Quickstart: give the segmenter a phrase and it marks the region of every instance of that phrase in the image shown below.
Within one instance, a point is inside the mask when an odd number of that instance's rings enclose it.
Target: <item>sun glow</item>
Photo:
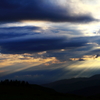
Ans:
[[[47,63],[51,64],[59,62],[55,57],[49,57],[45,58],[37,57],[39,58],[34,58],[33,55],[29,54],[21,54],[23,55],[17,54],[12,55],[14,54],[1,54],[0,57],[0,69],[4,69],[0,71],[0,74],[2,72],[3,73],[4,71],[4,74],[1,75],[4,75],[15,72],[19,71],[32,67],[38,66],[43,64],[46,65]],[[46,52],[43,52],[43,53],[39,53],[40,55],[44,53]]]

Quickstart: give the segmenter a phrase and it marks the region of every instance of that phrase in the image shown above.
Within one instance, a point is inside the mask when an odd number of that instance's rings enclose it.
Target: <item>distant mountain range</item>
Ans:
[[[77,95],[88,96],[94,96],[98,94],[100,94],[100,74],[96,75],[93,76],[88,78],[84,77],[77,78],[67,79],[61,80],[46,84],[43,84],[42,86],[54,89],[55,90],[58,92],[63,93],[69,93]]]
[[[100,100],[100,75],[95,75],[93,76],[88,78],[82,77],[84,78],[75,78],[62,80],[54,82],[48,84],[44,84],[41,86],[34,84],[27,84],[29,83],[22,81],[22,82],[15,80],[17,81],[14,81],[10,80],[12,81],[7,80],[3,81],[0,82],[0,100],[57,100],[55,99],[60,100]]]

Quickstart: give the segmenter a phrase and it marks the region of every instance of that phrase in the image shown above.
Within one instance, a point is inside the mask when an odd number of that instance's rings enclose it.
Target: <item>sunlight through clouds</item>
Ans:
[[[34,58],[33,55],[29,54],[24,54],[20,55],[16,54],[15,55],[9,54],[1,54],[0,59],[0,69],[8,69],[5,71],[6,70],[1,70],[0,73],[2,72],[6,72],[5,75],[9,73],[9,74],[19,71],[32,67],[37,66],[42,64],[46,65],[48,62],[51,66],[51,64],[59,62],[55,57],[41,58]]]

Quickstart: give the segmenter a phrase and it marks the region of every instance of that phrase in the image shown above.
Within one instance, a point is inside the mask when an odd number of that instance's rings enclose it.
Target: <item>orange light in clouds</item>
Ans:
[[[0,70],[0,73],[8,71],[6,70]]]
[[[71,61],[75,61],[84,60],[88,61],[86,60],[91,60],[96,59],[96,60],[100,57],[96,58],[96,55],[85,55],[81,58],[70,58]]]
[[[70,58],[71,61],[76,61],[80,59],[81,58]]]
[[[40,27],[44,30],[48,29],[49,25],[48,27],[48,22],[46,21],[40,21],[36,20],[38,21],[30,20],[23,20],[19,22],[22,22],[24,26],[28,25]],[[49,23],[50,23],[50,22],[49,21]]]
[[[32,55],[30,54],[20,54],[22,55],[18,54],[14,54],[16,55],[10,54],[1,54],[0,59],[1,59],[0,62],[0,69],[8,69],[7,70],[9,72],[4,71],[6,70],[3,71],[0,71],[0,74],[2,72],[6,72],[5,74],[7,74],[19,71],[32,67],[34,67],[42,64],[46,65],[48,62],[49,64],[56,63],[58,61],[55,57],[41,58],[40,57],[36,58],[32,57]]]
[[[6,54],[2,55],[0,63],[0,66],[1,64],[0,68],[5,66],[12,65],[16,63],[34,63],[32,64],[37,63],[42,63],[40,64],[44,63],[53,61],[53,62],[57,61],[55,57],[50,57],[43,59],[45,58],[39,58],[29,57],[25,57],[22,55],[4,55]]]

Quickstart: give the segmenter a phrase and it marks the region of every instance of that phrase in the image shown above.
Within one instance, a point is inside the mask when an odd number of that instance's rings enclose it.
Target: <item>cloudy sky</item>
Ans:
[[[14,79],[23,80],[27,81],[31,83],[41,84],[50,82],[62,79],[65,79],[75,77],[87,77],[91,76],[95,74],[100,74],[100,10],[100,0],[1,0],[0,3],[0,80],[9,79]]]

